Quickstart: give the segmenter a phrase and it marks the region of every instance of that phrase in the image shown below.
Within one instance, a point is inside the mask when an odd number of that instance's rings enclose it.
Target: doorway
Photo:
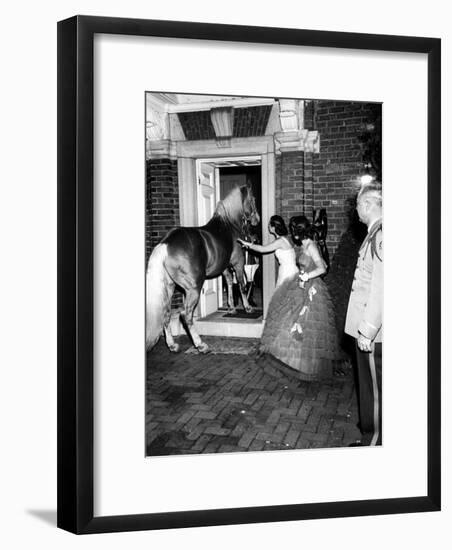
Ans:
[[[219,188],[220,192],[219,197],[221,201],[235,186],[247,184],[251,187],[255,199],[257,211],[262,212],[261,164],[260,159],[246,163],[239,163],[235,166],[220,167],[219,172]],[[263,307],[262,274],[262,264],[261,257],[244,250],[245,258],[245,272],[247,280],[247,296],[250,303],[256,310],[256,313],[262,314]],[[258,243],[262,243],[262,219],[256,227],[247,227],[247,234],[242,238]],[[227,310],[227,288],[222,279],[222,291],[219,297],[219,309]],[[239,308],[243,308],[241,301],[240,293],[237,285],[234,285],[234,305]]]
[[[229,187],[249,177],[261,217],[258,238],[261,243],[266,244],[271,238],[267,230],[268,221],[275,208],[275,196],[274,145],[271,135],[252,138],[239,138],[232,140],[227,156],[220,156],[216,142],[179,142],[177,146],[180,211],[181,225],[196,226],[204,224],[212,215],[218,201],[226,194]],[[209,281],[204,289],[197,309],[195,321],[200,334],[260,337],[266,313],[275,285],[275,261],[272,255],[259,256],[259,269],[255,271],[254,286],[252,298],[262,312],[259,318],[252,319],[242,318],[227,319],[223,318],[227,304],[223,281],[219,278]],[[237,298],[235,304],[242,309],[241,298]]]
[[[201,226],[207,223],[212,216],[219,201],[224,199],[234,187],[246,184],[250,185],[254,195],[258,212],[262,212],[262,193],[261,160],[258,156],[221,159],[197,159],[196,168],[198,185],[197,190],[197,221],[196,225]],[[197,314],[198,318],[203,319],[217,312],[228,315],[228,306],[227,285],[222,275],[214,279],[206,280],[201,293]],[[254,320],[261,317],[263,310],[263,274],[261,258],[245,251],[245,271],[247,279],[247,296],[255,311],[253,315]],[[238,310],[237,316],[246,319],[246,317],[236,279],[234,273],[234,305]],[[243,235],[244,239],[262,243],[262,220],[257,227],[249,228],[248,235]]]

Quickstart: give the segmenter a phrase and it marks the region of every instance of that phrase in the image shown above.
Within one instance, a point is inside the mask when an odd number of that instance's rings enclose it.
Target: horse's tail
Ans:
[[[167,244],[158,244],[154,249],[149,259],[146,274],[146,349],[149,350],[154,347],[163,331],[163,328],[170,322],[171,308],[171,300],[174,288],[174,284],[165,268],[165,261],[168,256],[168,249]]]

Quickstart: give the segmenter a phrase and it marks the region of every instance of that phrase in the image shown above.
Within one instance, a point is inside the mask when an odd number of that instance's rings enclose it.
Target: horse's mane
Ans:
[[[235,186],[224,199],[220,200],[215,209],[214,217],[218,217],[232,225],[238,227],[242,227],[243,217],[243,209],[242,188],[239,186]]]

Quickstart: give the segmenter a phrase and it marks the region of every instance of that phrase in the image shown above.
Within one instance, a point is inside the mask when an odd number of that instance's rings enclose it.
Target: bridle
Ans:
[[[248,223],[252,225],[256,225],[260,219],[256,209],[255,200],[254,196],[250,194],[248,189],[248,194],[246,200],[248,202],[249,210],[243,208],[242,222],[242,226]],[[245,206],[245,200],[244,203]],[[257,221],[254,220],[256,220],[257,217]]]

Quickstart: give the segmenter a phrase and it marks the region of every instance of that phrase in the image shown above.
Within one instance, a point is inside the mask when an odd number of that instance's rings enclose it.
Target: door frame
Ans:
[[[219,195],[219,169],[215,165],[215,160],[209,159],[195,159],[196,178],[197,184],[196,189],[197,223],[194,225],[203,225],[208,222],[215,209]],[[216,312],[221,303],[221,274],[219,277],[205,280],[202,288],[201,293],[197,307],[196,316],[202,318],[211,313],[210,309],[214,307]],[[213,188],[211,187],[213,194],[209,199],[209,213],[207,217],[202,210],[202,202],[205,197],[201,190],[202,185],[201,180],[201,172],[206,175],[202,169],[203,164],[209,166],[211,171],[209,175],[213,173]]]
[[[203,164],[213,165],[215,170],[215,178],[216,196],[220,201],[220,177],[219,170],[222,168],[217,165],[227,161],[257,161],[262,173],[261,161],[262,160],[260,155],[252,155],[242,156],[231,156],[217,157],[201,158],[195,159],[196,173],[196,177],[199,177],[198,171],[200,166]],[[224,306],[223,299],[223,283],[221,275],[213,280],[217,282],[215,286],[218,302],[217,309]],[[204,317],[206,309],[205,303],[208,283],[208,280],[205,280],[198,305],[200,312],[200,317]],[[199,209],[199,184],[196,189],[197,197],[197,205]],[[199,213],[198,211],[196,225],[203,223],[200,219]],[[261,182],[261,194],[262,192],[262,180]]]
[[[196,226],[198,217],[197,202],[196,160],[217,160],[230,158],[251,157],[260,157],[261,165],[262,207],[261,215],[262,221],[262,235],[264,244],[270,243],[270,235],[267,228],[270,217],[275,213],[275,156],[273,135],[248,138],[232,138],[229,147],[219,147],[215,140],[186,141],[177,142],[178,179],[179,185],[180,221],[182,226]],[[269,303],[275,287],[275,263],[273,255],[262,255],[263,283],[263,316],[265,320]]]

